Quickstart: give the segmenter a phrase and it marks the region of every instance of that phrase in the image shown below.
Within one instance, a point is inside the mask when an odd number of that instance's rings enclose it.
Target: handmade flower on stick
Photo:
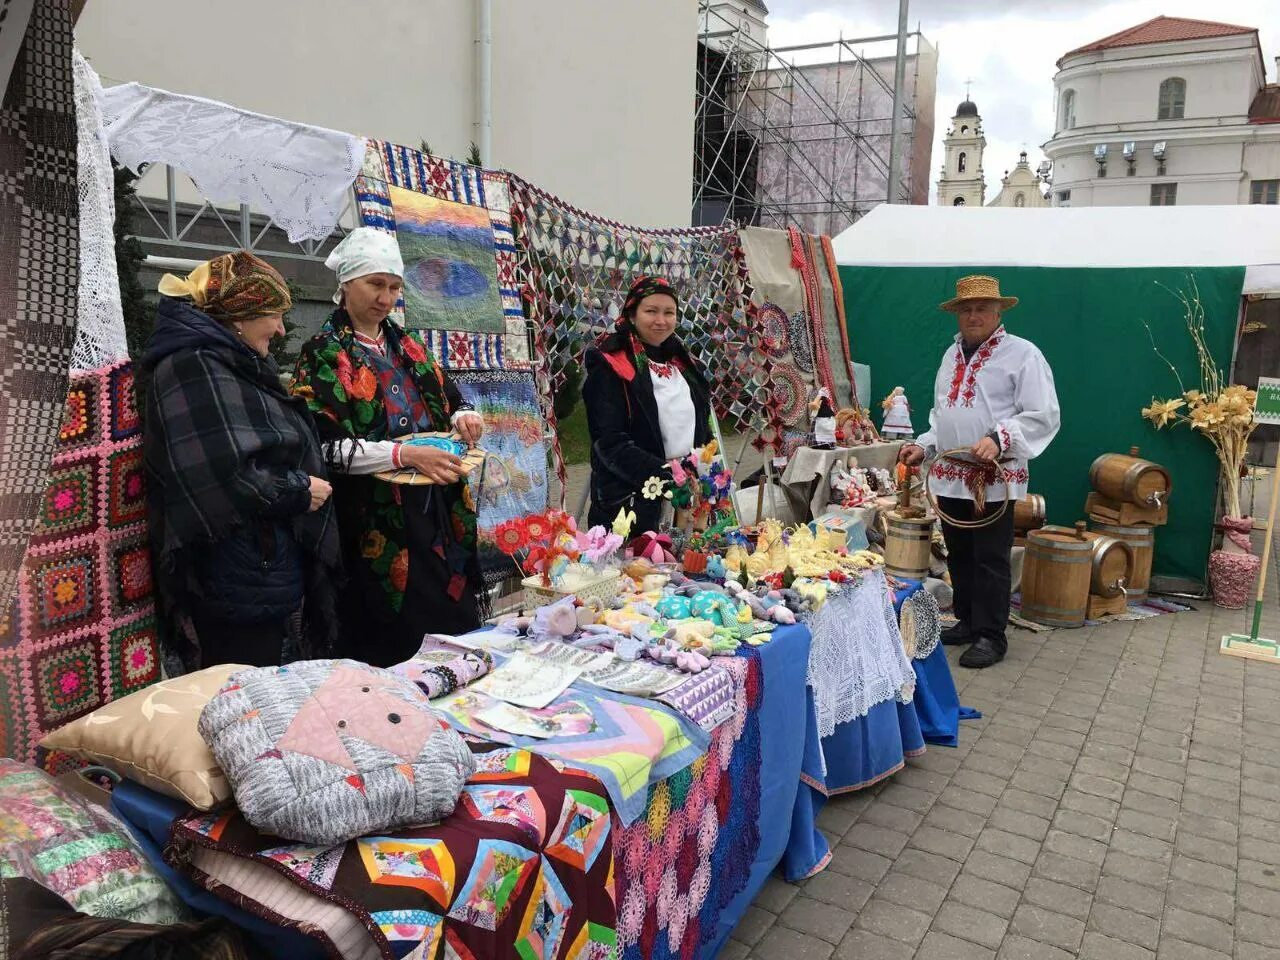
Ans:
[[[612,532],[619,536],[624,540],[629,536],[631,529],[637,518],[634,510],[627,510],[624,506],[619,512],[612,524]]]
[[[665,481],[662,478],[654,476],[647,479],[644,484],[641,491],[644,498],[648,500],[656,500],[664,496]]]

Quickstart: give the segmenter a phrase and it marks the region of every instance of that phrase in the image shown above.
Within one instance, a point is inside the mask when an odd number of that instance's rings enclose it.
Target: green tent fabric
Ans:
[[[917,432],[926,429],[934,378],[943,354],[956,333],[955,320],[937,305],[953,295],[958,277],[981,272],[999,278],[1003,292],[1022,301],[1005,316],[1009,331],[1037,343],[1053,369],[1062,412],[1062,429],[1046,454],[1031,463],[1031,491],[1045,495],[1049,522],[1063,524],[1083,519],[1090,463],[1100,454],[1140,447],[1140,455],[1168,467],[1173,480],[1168,525],[1157,529],[1152,573],[1204,583],[1217,493],[1217,461],[1209,442],[1182,425],[1157,431],[1139,414],[1154,396],[1162,399],[1179,395],[1178,380],[1153,349],[1145,320],[1162,352],[1178,370],[1187,389],[1199,387],[1198,364],[1175,293],[1196,285],[1206,318],[1205,340],[1221,368],[1230,368],[1245,267],[1182,268],[920,267],[840,266],[853,358],[871,366],[873,402],[901,384],[910,400]]]

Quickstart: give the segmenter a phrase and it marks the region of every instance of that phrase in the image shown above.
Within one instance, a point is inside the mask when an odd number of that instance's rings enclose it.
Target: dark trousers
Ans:
[[[974,637],[987,637],[1001,655],[1007,651],[1006,630],[1010,606],[1011,581],[1010,554],[1013,543],[1013,507],[1011,503],[1000,518],[982,528],[959,528],[942,521],[942,530],[948,553],[948,564],[954,595],[954,614]],[[938,502],[947,514],[962,521],[975,519],[971,500],[942,497]],[[990,516],[1001,508],[1000,501],[986,503],[984,516]]]
[[[201,669],[227,662],[259,667],[280,665],[295,625],[292,618],[283,618],[279,621],[255,624],[238,624],[196,613],[192,619],[201,650]]]

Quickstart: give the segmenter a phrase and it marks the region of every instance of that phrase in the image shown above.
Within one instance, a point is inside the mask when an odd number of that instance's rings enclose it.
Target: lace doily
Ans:
[[[347,134],[241,110],[226,104],[129,83],[103,91],[104,127],[111,151],[118,161],[136,171],[146,163],[166,163],[185,172],[203,196],[212,201],[239,201],[268,214],[293,242],[324,239],[332,232],[342,213],[365,154],[365,140]]]
[[[904,652],[891,596],[882,569],[865,573],[857,585],[831,597],[809,623],[812,639],[808,668],[808,685],[813,689],[819,736],[832,735],[836,726],[866,715],[873,706],[895,698],[907,704],[914,697],[915,674]]]
[[[103,133],[99,100],[101,88],[98,77],[77,49],[73,53],[73,74],[78,142],[79,270],[76,337],[71,360],[72,371],[88,372],[128,358],[127,342],[122,310],[114,242],[114,180],[109,153]]]
[[[901,607],[900,620],[903,630],[910,624],[915,644],[911,654],[914,660],[924,660],[932,654],[940,641],[941,630],[940,613],[936,598],[927,591],[922,589],[906,599]]]

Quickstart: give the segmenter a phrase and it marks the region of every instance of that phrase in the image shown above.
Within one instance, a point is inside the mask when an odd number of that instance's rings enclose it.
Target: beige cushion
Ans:
[[[160,793],[186,801],[199,810],[209,810],[233,797],[230,785],[198,731],[197,722],[203,708],[234,673],[248,668],[243,665],[225,664],[162,681],[106,705],[44,737],[41,745],[99,764]]]

